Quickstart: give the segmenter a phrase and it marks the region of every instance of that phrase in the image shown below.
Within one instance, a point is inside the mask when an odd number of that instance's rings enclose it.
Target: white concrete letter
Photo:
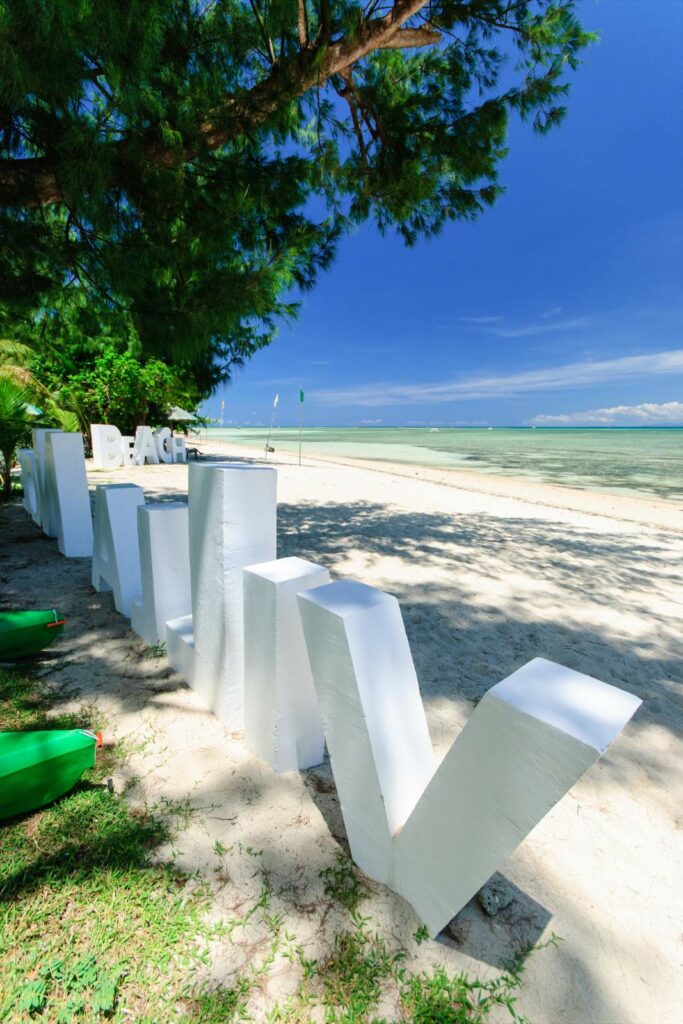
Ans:
[[[159,459],[163,463],[173,463],[172,435],[169,427],[164,427],[155,431],[154,435],[154,439]]]
[[[355,581],[341,581],[306,592],[298,598],[308,651],[329,751],[352,853],[359,866],[374,879],[391,885],[392,863],[392,836],[404,823],[434,772],[435,762],[419,687],[398,603],[394,597]]]
[[[182,435],[172,435],[172,441],[171,448],[174,462],[184,463],[187,461],[185,437]]]
[[[107,469],[118,468],[122,465],[123,459],[121,448],[121,434],[117,427],[104,424],[91,424],[91,438],[94,467],[98,469]]]
[[[399,675],[407,672],[404,658],[395,663],[398,650],[407,651],[406,635],[379,612],[387,596],[356,583],[336,583],[299,595],[302,619],[334,773],[353,856],[364,870],[388,884],[407,899],[435,936],[462,908],[540,820],[598,758],[634,714],[641,701],[629,693],[538,657],[486,693],[436,772],[427,772],[427,750],[422,744],[420,761],[406,774],[406,765],[416,758],[408,732],[416,720]],[[392,788],[402,781],[402,788],[413,782],[421,791],[398,803]],[[385,670],[395,664],[395,675]]]
[[[243,568],[256,562],[272,560],[276,553],[276,471],[270,467],[237,463],[195,464],[189,467],[189,520],[192,609],[192,621],[178,620],[167,624],[168,657],[174,668],[181,672],[211,710],[232,730],[242,730],[244,723],[244,671]]]
[[[60,432],[53,429],[33,428],[32,433],[32,445],[35,457],[38,504],[38,518],[36,522],[48,536],[55,537],[57,533],[56,527],[50,520],[51,511],[54,519],[54,503],[46,491],[45,476],[46,457],[45,450],[45,443],[47,434]]]
[[[308,659],[296,597],[297,593],[329,582],[329,572],[324,568],[295,556],[248,567],[244,571],[244,603],[245,741],[248,747],[270,764],[276,772],[302,770],[321,763],[324,758],[324,734]]]
[[[55,530],[60,552],[67,557],[85,557],[93,555],[93,529],[82,436],[78,433],[54,431],[45,435],[45,487],[50,518],[50,527]]]
[[[167,658],[170,664],[182,677],[191,688],[195,689],[195,646],[194,641],[193,618],[192,613],[166,621]]]
[[[181,502],[160,502],[146,505],[139,505],[137,509],[137,522],[141,578],[141,596],[132,601],[131,623],[133,628],[149,645],[166,640],[166,621],[191,613],[188,506]]]
[[[21,482],[23,493],[22,505],[29,514],[37,525],[40,525],[40,510],[36,459],[34,451],[28,448],[21,448],[16,451],[21,470]]]
[[[141,591],[140,564],[137,536],[137,508],[145,503],[143,489],[133,484],[97,485],[95,499],[95,524],[92,569],[92,586],[99,591],[113,589],[116,611],[130,619],[132,599]]]
[[[151,428],[147,426],[140,426],[136,428],[135,441],[135,450],[136,460],[139,465],[144,465],[147,460],[153,464],[159,464],[159,457]]]
[[[121,436],[121,461],[123,466],[130,466],[138,464],[135,448],[135,438],[131,436]]]

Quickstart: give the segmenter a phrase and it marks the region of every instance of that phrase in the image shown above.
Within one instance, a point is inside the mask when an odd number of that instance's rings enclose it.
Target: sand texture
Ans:
[[[307,461],[303,467],[278,452],[278,556],[296,555],[328,567],[333,576],[358,579],[393,593],[400,600],[435,747],[442,756],[487,688],[539,655],[634,692],[645,702],[624,733],[500,869],[516,898],[493,919],[472,900],[440,939],[417,946],[411,939],[420,922],[405,901],[374,882],[363,908],[392,947],[410,947],[412,970],[442,962],[450,970],[492,975],[516,951],[555,933],[563,940],[531,957],[517,1008],[536,1024],[676,1024],[682,1019],[681,750],[683,655],[683,540],[681,510],[672,504],[464,474],[464,483],[435,471]],[[159,654],[149,650],[114,610],[111,594],[92,591],[88,559],[63,559],[17,503],[0,512],[2,606],[55,605],[70,619],[67,630],[43,661],[46,678],[80,688],[82,698],[97,701],[114,732],[142,743],[115,786],[131,783],[129,798],[162,808],[170,801],[188,801],[194,810],[171,850],[182,868],[201,871],[216,889],[215,915],[236,916],[248,909],[266,883],[273,889],[272,913],[281,912],[310,957],[324,958],[344,912],[325,901],[320,873],[347,844],[330,766],[277,776],[206,711]],[[187,466],[154,466],[88,474],[91,487],[109,480],[139,483],[150,500],[177,500],[187,492]],[[212,948],[211,975],[224,983],[270,945],[268,929],[255,923]],[[298,984],[297,968],[285,960],[275,963],[249,1005],[255,1021]],[[247,457],[244,448],[224,448],[223,458]],[[216,839],[229,852],[217,856]],[[395,1007],[381,1008],[390,1021]]]

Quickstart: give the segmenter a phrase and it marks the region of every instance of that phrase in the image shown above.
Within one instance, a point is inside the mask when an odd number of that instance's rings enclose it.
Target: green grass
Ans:
[[[359,873],[345,855],[340,850],[337,855],[335,865],[324,870],[321,874],[324,884],[325,894],[331,899],[345,906],[352,914],[356,912],[361,901],[369,895],[368,890]]]
[[[313,960],[287,929],[285,914],[270,906],[276,897],[265,882],[260,898],[239,919],[225,919],[209,927],[206,922],[212,894],[208,885],[152,858],[154,851],[171,837],[168,817],[184,828],[184,806],[174,816],[170,801],[140,812],[107,789],[105,778],[131,750],[112,745],[70,793],[44,810],[0,824],[0,1018],[9,1024],[103,1024],[107,1022],[221,1024],[257,1020],[272,1024],[307,1024],[312,1020],[333,1024],[485,1024],[495,1009],[516,1022],[515,996],[523,967],[519,961],[493,981],[481,982],[437,968],[431,972],[410,972],[405,961],[427,937],[423,928],[417,930],[411,950],[391,949],[357,908],[370,893],[361,875],[342,853],[322,875],[327,907],[338,905],[348,912],[347,922],[333,939],[328,955]],[[93,705],[84,705],[75,713],[52,715],[49,708],[65,695],[26,673],[0,670],[0,730],[60,727],[106,728]],[[199,979],[208,958],[208,939],[234,943],[247,923],[256,924],[261,939],[249,965],[226,986],[209,990]],[[295,992],[257,1018],[249,1017],[249,996],[262,991],[271,972],[289,970],[300,980]],[[222,863],[230,851],[218,841],[213,850]],[[388,1007],[390,1017],[377,1015]]]
[[[68,795],[43,810],[0,825],[0,1018],[4,1021],[48,1020],[58,1022],[116,1020],[157,1021],[173,1018],[170,1009],[187,983],[188,968],[198,952],[192,938],[202,932],[202,914],[208,899],[206,890],[169,866],[150,864],[150,853],[170,836],[167,827],[150,814],[136,812],[123,800],[110,793],[103,780],[119,761],[115,745],[106,752]],[[24,673],[0,671],[0,729],[100,727],[88,704],[75,713],[47,716],[54,696],[44,685]]]

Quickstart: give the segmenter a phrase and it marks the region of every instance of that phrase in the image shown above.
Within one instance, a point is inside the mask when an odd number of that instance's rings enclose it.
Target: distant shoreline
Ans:
[[[495,498],[516,500],[535,505],[621,520],[658,528],[683,531],[683,501],[668,500],[612,491],[590,490],[563,484],[549,483],[523,476],[504,476],[470,467],[462,471],[386,461],[322,454],[313,454],[303,449],[302,470],[311,465],[335,465],[421,481]],[[200,450],[212,455],[238,456],[246,452],[263,454],[262,446],[233,439],[224,442],[213,439],[200,440]],[[297,465],[297,453],[280,449],[269,455],[269,465]]]
[[[360,424],[324,425],[308,423],[303,428],[304,433],[308,430],[422,430],[432,430],[475,431],[488,430],[561,431],[683,431],[683,424],[675,425],[516,425],[495,425],[431,424],[411,425],[386,423],[378,424]],[[262,431],[268,427],[261,425],[220,426],[216,423],[208,427],[209,430],[227,430]],[[299,430],[299,423],[279,423],[272,429]]]
[[[377,427],[318,428],[308,426],[302,433],[303,451],[310,457],[360,464],[385,463],[393,467],[411,467],[509,479],[610,495],[624,495],[651,501],[670,502],[683,508],[683,428],[615,428],[403,428]],[[206,443],[232,443],[263,451],[267,440],[275,450],[298,454],[300,430],[276,425],[272,431],[263,427],[230,428],[204,427],[199,434]],[[463,476],[462,486],[471,486],[472,481]]]

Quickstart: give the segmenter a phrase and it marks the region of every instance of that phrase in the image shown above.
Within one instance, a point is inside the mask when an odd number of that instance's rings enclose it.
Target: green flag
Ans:
[[[300,388],[299,393],[299,399],[300,403],[304,403],[304,392],[302,388]]]

